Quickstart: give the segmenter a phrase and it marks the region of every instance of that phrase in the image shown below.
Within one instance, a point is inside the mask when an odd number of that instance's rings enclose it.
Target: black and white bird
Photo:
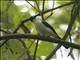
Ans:
[[[34,24],[36,28],[36,29],[39,33],[41,35],[48,36],[52,36],[58,38],[60,38],[57,34],[56,32],[46,21],[42,20],[41,16],[37,16],[35,19],[31,20]]]

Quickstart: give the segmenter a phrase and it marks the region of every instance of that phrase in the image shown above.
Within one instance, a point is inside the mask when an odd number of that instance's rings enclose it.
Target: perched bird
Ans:
[[[60,38],[57,34],[56,32],[46,21],[42,20],[41,16],[37,16],[35,19],[31,20],[34,24],[36,28],[36,29],[39,33],[40,35],[51,36],[58,38]]]

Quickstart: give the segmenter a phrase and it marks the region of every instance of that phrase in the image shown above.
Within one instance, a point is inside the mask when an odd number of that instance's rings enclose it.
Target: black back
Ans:
[[[53,32],[54,33],[60,38],[57,34],[55,30],[54,30],[52,26],[50,26],[47,22],[42,20],[42,23],[51,29]]]

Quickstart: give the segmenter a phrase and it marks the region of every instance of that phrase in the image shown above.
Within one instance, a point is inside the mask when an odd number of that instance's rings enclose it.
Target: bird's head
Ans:
[[[42,22],[42,20],[41,16],[37,16],[36,18],[31,20],[33,22]]]

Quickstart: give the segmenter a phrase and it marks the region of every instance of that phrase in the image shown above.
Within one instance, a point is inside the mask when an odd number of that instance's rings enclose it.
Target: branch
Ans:
[[[26,55],[27,53],[28,58],[26,59],[31,60],[31,56],[30,55],[27,47],[26,46],[26,45],[23,40],[19,38],[18,40],[21,42],[24,48],[25,52]],[[6,31],[2,29],[0,29],[0,31],[5,32],[3,33],[11,34],[11,32],[10,31]],[[7,41],[10,39],[8,39],[4,41],[0,46],[1,47],[6,43],[8,46]],[[12,49],[9,47],[10,51],[13,53]]]
[[[38,16],[41,16],[39,15],[44,14],[57,9],[61,8],[65,6],[71,5],[76,2],[70,2],[66,4],[64,4],[62,5],[54,8],[54,7],[51,9],[47,10],[43,12],[41,12],[38,14],[34,16],[29,17],[31,18],[26,19],[23,21],[21,22],[23,23],[32,19],[35,19],[37,15]]]
[[[63,38],[62,39],[62,40],[66,40],[66,39],[70,33],[71,30],[74,23],[79,12],[79,5],[77,8],[74,3],[71,13],[71,16],[69,24],[65,34]],[[57,45],[57,47],[50,53],[46,59],[47,60],[49,60],[51,57],[52,59],[52,57],[61,46],[62,45]],[[74,2],[77,4],[80,4],[78,3]]]
[[[10,31],[6,31],[6,30],[0,28],[0,31],[4,33],[8,33],[6,34],[12,33]]]
[[[10,35],[0,36],[0,40],[13,39],[25,38],[36,39],[44,41],[46,41],[59,44],[69,47],[74,47],[72,48],[80,49],[80,45],[74,44],[75,43],[66,42],[61,39],[56,39],[58,38],[44,36],[38,35],[24,34],[26,35],[22,34],[8,34]]]

